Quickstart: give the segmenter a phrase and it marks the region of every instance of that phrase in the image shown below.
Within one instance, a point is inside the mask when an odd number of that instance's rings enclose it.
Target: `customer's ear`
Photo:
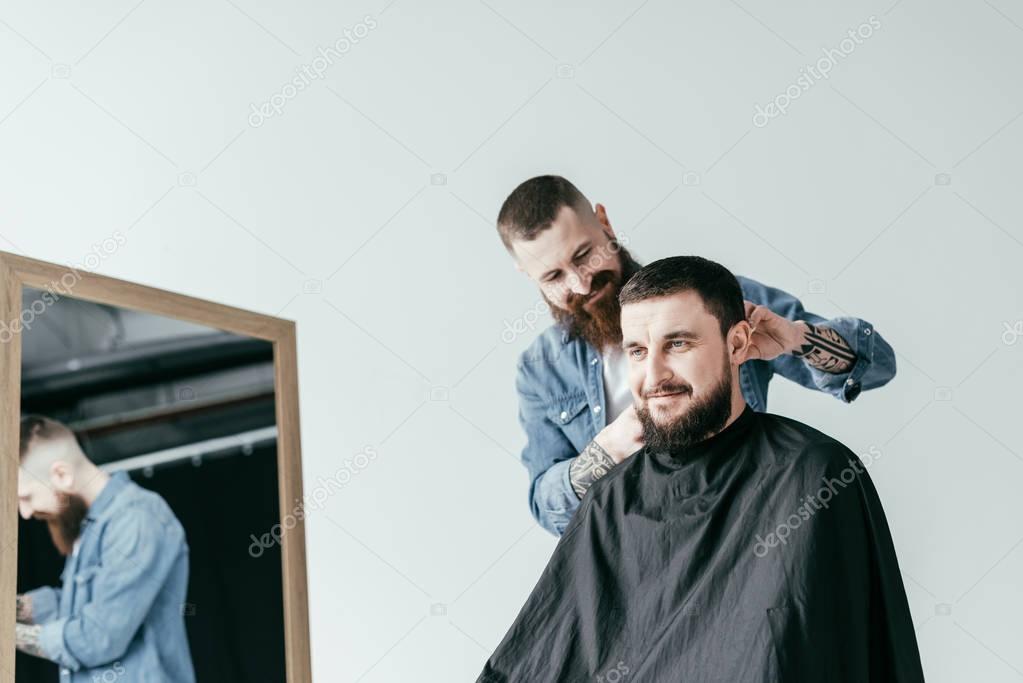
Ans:
[[[732,326],[726,338],[726,343],[731,363],[736,366],[740,365],[751,358],[752,343],[752,329],[748,321],[742,320]]]

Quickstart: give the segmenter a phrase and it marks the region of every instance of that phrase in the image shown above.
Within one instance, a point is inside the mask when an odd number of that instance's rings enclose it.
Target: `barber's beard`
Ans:
[[[74,544],[80,534],[82,523],[88,511],[88,506],[82,497],[76,494],[66,494],[58,493],[57,497],[61,507],[59,513],[45,518],[48,526],[52,541],[61,555],[67,556],[72,553]]]
[[[583,296],[573,293],[569,294],[567,302],[568,310],[556,306],[544,295],[555,320],[566,328],[572,337],[580,337],[599,351],[613,345],[620,345],[622,338],[620,314],[621,308],[617,297],[625,282],[641,268],[624,247],[618,245],[617,250],[621,265],[621,275],[611,270],[600,270],[592,276],[589,295]],[[583,308],[590,297],[597,293],[609,282],[610,287],[600,300],[595,301],[591,311]]]
[[[721,379],[705,397],[692,403],[686,411],[666,424],[656,424],[645,401],[642,407],[637,408],[637,415],[641,423],[644,435],[644,444],[652,451],[665,451],[677,455],[684,455],[682,451],[712,436],[723,428],[731,415],[732,387],[731,366],[726,355]],[[686,383],[666,383],[657,388],[657,392],[685,390],[688,386],[688,395],[692,397],[692,387]]]

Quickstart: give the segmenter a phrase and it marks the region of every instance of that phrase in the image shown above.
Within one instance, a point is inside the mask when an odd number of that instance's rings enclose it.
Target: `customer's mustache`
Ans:
[[[647,389],[643,391],[642,396],[645,399],[660,396],[680,393],[688,395],[692,395],[692,387],[687,383],[682,382],[680,383],[664,383],[653,389]]]

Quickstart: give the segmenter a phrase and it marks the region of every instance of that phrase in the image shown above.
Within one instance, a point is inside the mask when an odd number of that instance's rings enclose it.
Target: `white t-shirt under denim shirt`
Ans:
[[[602,357],[607,423],[609,424],[613,421],[633,403],[633,397],[629,385],[629,378],[628,359],[623,350],[617,345],[613,345],[603,350]]]

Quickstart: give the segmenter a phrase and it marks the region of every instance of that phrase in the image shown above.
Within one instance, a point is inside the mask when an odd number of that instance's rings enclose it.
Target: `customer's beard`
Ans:
[[[621,321],[621,308],[617,297],[625,282],[642,267],[631,256],[623,246],[618,245],[617,249],[621,267],[621,275],[609,270],[603,270],[594,274],[591,280],[590,294],[585,296],[570,293],[567,300],[568,310],[556,306],[544,295],[555,320],[567,329],[572,337],[580,337],[600,351],[610,346],[619,346],[622,340]],[[592,310],[585,310],[583,306],[589,298],[610,282],[610,290],[599,300],[595,302]]]
[[[76,494],[70,494],[56,493],[60,506],[60,511],[54,515],[49,515],[45,517],[52,540],[58,551],[63,557],[72,554],[74,544],[80,534],[82,523],[88,511],[88,506],[82,497]]]
[[[732,387],[731,366],[726,355],[721,379],[705,397],[691,404],[685,412],[667,424],[659,425],[655,423],[646,403],[636,411],[643,430],[645,446],[652,451],[667,451],[675,455],[685,455],[680,452],[712,436],[723,428],[731,415]],[[666,383],[657,388],[656,392],[685,390],[688,386],[688,394],[692,396],[692,387],[684,383]]]

